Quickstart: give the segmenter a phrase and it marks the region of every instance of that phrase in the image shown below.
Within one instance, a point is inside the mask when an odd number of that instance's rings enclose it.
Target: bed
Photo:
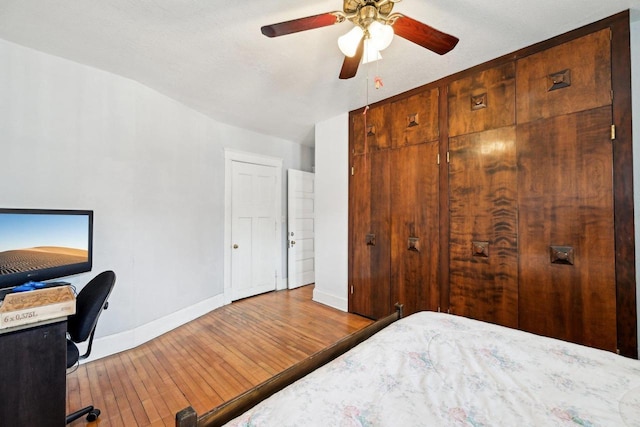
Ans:
[[[457,426],[640,426],[640,362],[611,353],[449,314],[420,312],[394,322],[352,349],[277,392],[238,416],[224,420],[227,426]],[[220,425],[214,411],[191,425]]]

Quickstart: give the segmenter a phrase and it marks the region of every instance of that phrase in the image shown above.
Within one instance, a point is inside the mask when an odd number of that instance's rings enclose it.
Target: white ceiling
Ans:
[[[0,0],[0,38],[126,77],[141,83],[221,122],[313,146],[315,123],[394,95],[630,8],[633,21],[640,10],[640,0],[404,0],[395,5],[394,10],[459,38],[460,42],[451,53],[440,56],[399,37],[383,52],[384,60],[360,67],[355,79],[338,80],[343,58],[335,41],[352,27],[351,22],[270,39],[261,34],[260,26],[341,9],[341,0]],[[377,90],[373,87],[374,76],[381,76],[384,86]]]

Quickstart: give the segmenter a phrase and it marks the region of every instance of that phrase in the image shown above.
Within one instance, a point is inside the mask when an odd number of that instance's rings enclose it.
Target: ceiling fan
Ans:
[[[343,0],[343,12],[335,11],[264,26],[260,29],[265,36],[274,37],[327,26],[340,23],[348,20],[355,24],[354,28],[338,40],[339,46],[345,57],[340,74],[340,79],[348,79],[355,76],[360,62],[365,54],[364,62],[380,59],[379,51],[383,49],[389,45],[394,33],[399,36],[441,55],[445,54],[455,47],[459,39],[399,13],[391,13],[394,4],[402,0]]]

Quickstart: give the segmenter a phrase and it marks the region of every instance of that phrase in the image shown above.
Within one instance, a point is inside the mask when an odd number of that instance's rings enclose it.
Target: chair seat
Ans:
[[[78,362],[79,358],[79,350],[77,346],[71,341],[67,339],[67,369],[72,367],[73,366]]]

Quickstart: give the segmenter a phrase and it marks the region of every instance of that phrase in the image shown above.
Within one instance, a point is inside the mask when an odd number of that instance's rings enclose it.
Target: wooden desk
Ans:
[[[3,331],[0,336],[0,423],[7,426],[52,427],[61,427],[65,425],[66,397],[66,333],[67,327],[66,316],[60,320],[32,324],[16,330]]]

